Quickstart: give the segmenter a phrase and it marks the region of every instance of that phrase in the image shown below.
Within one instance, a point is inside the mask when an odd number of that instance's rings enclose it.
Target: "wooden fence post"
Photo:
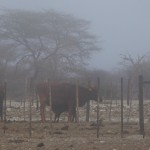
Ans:
[[[121,138],[123,138],[123,78],[121,78]]]
[[[28,88],[29,92],[29,135],[30,139],[32,135],[32,111],[33,97],[33,83],[32,85],[33,81],[32,83],[32,77],[29,81],[29,90]]]
[[[24,99],[23,106],[23,110],[24,122],[26,120],[25,117],[26,113],[25,115],[26,106],[27,92],[28,82],[27,78],[25,81],[24,92]]]
[[[4,110],[3,108],[4,112],[4,129],[3,127],[4,131],[5,134],[6,131],[6,117],[7,113],[6,115],[7,107],[6,100],[7,96],[6,98],[7,92],[7,82],[5,80],[4,85]],[[3,107],[3,106],[2,105],[2,107]],[[3,113],[3,112],[2,111],[2,113]]]
[[[48,78],[48,82],[49,96],[49,105],[50,119],[50,126],[52,130],[52,92],[50,80]]]
[[[129,100],[130,102],[130,88],[131,84],[130,83],[130,79],[128,79],[127,92],[127,104],[129,107],[129,102],[130,104]]]
[[[87,101],[86,110],[86,122],[89,122],[90,110],[90,101]],[[88,81],[88,88],[90,88],[90,81]]]
[[[97,94],[98,95],[97,100],[97,138],[99,138],[99,131],[100,127],[98,126],[100,126],[99,122],[100,124],[100,117],[99,110],[100,96],[99,90],[100,88],[100,78],[97,78],[98,83]]]
[[[79,107],[78,109],[79,105],[79,81],[77,81],[76,84],[76,121],[79,122]]]
[[[143,81],[143,77],[141,74],[139,77],[139,120],[140,130],[140,134],[144,135],[143,136],[143,139],[145,135],[144,134],[144,120],[143,105],[143,83],[144,85]]]
[[[112,93],[113,86],[111,81],[111,92],[110,101],[109,114],[109,122],[111,122],[111,114],[112,108],[113,96],[113,91]]]
[[[86,122],[89,122],[90,109],[90,101],[87,101],[86,108]]]

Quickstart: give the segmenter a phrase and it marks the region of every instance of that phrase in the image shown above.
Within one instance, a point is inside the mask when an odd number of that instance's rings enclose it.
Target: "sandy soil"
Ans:
[[[96,114],[96,108],[95,103],[91,105],[90,119],[91,118],[89,123],[84,123],[85,117],[85,110],[82,108],[80,108],[80,123],[69,123],[65,120],[66,118],[66,114],[62,115],[60,123],[52,123],[52,124],[48,121],[45,123],[41,123],[39,120],[39,111],[37,111],[33,105],[32,110],[33,115],[32,118],[32,127],[31,138],[29,130],[28,113],[30,109],[26,108],[25,113],[26,114],[25,121],[23,116],[24,113],[22,105],[19,103],[15,103],[10,107],[8,103],[7,114],[7,123],[0,122],[0,150],[150,150],[150,124],[149,119],[150,109],[150,101],[146,101],[144,106],[145,110],[145,138],[141,135],[139,135],[138,114],[138,107],[137,103],[132,104],[132,109],[125,105],[124,108],[124,133],[123,138],[121,138],[120,131],[120,104],[113,103],[111,110],[111,119],[110,116],[110,103],[101,104],[100,112],[102,120],[99,134],[101,135],[97,139]],[[47,118],[49,118],[48,113],[47,109]]]

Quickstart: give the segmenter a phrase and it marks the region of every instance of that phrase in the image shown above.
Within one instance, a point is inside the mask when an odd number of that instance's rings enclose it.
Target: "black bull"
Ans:
[[[55,114],[55,122],[57,117],[59,121],[59,118],[60,114],[64,112],[68,112],[68,120],[71,121],[72,121],[73,117],[76,117],[76,85],[67,83],[60,83],[62,84],[57,84],[51,85],[51,94],[52,106],[52,110]],[[45,106],[48,105],[49,105],[49,96],[50,94],[49,87],[48,83],[42,83],[37,85],[37,95],[39,96],[40,104],[41,118],[44,123],[45,120]],[[78,100],[79,102],[78,106],[81,107],[88,101],[91,100],[97,100],[97,93],[96,89],[81,87],[80,85],[78,88]]]

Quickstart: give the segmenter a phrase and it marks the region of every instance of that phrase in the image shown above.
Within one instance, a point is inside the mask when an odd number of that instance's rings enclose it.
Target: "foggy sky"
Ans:
[[[102,52],[95,54],[90,62],[90,66],[94,68],[98,68],[108,70],[112,70],[119,67],[120,58],[120,54],[126,54],[129,52],[134,58],[138,55],[142,55],[149,51],[150,51],[150,9],[150,0],[0,0],[0,9],[9,9],[7,8],[14,9],[39,10],[52,9],[61,12],[72,14],[77,17],[83,19],[89,20],[91,23],[91,30],[90,32],[99,37],[100,41],[102,41],[100,45],[102,48]]]

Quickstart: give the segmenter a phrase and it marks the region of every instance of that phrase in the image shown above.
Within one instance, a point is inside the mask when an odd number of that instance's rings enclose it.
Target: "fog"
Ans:
[[[149,51],[150,43],[149,41],[150,37],[150,10],[149,8],[150,4],[149,0],[140,1],[142,0],[127,0],[123,1],[117,0],[92,0],[94,1],[88,0],[54,0],[0,0],[0,9],[21,9],[41,11],[43,10],[52,9],[61,12],[72,14],[77,17],[83,19],[91,21],[90,32],[99,37],[100,42],[99,44],[102,48],[101,52],[94,54],[89,62],[91,68],[95,68],[107,70],[112,70],[119,67],[119,62],[121,61],[120,54],[125,54],[130,53],[133,58],[139,55],[143,55]]]

